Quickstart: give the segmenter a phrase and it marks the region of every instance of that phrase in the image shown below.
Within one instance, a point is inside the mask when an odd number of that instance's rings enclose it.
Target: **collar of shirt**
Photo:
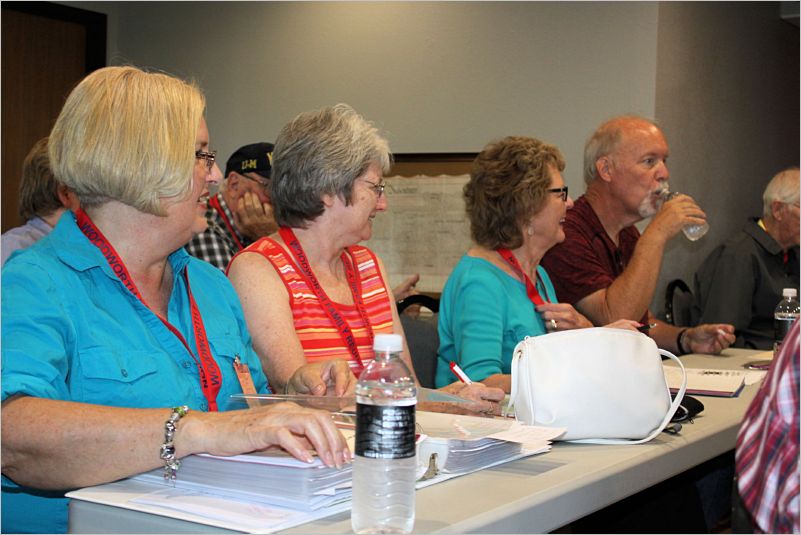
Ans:
[[[99,249],[88,240],[78,227],[73,212],[67,212],[60,220],[47,239],[57,240],[70,246],[56,248],[56,253],[61,261],[76,270],[83,271],[94,268],[98,268],[111,279],[119,282],[119,279],[103,256]],[[190,257],[183,247],[170,254],[168,258],[175,275],[180,274],[189,262]]]
[[[781,246],[771,237],[769,233],[758,224],[759,218],[751,218],[743,229],[745,233],[752,237],[762,248],[772,255],[777,255],[783,253]]]
[[[216,196],[223,210],[239,240],[245,247],[253,242],[252,241],[243,236],[236,228],[234,224],[234,217],[223,196],[222,192],[218,192]],[[213,207],[209,206],[209,211],[213,213],[214,219],[221,228],[228,232],[227,227],[220,215]]]

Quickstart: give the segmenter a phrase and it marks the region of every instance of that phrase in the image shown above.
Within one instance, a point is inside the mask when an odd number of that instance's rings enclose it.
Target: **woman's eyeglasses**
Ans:
[[[378,198],[382,196],[384,192],[386,187],[386,183],[382,181],[375,183],[365,179],[358,179],[369,184],[376,193]]]
[[[546,190],[547,192],[560,194],[561,197],[563,202],[566,202],[568,197],[568,188],[569,187],[566,186],[559,188],[550,188]]]
[[[213,166],[216,160],[216,151],[207,152],[199,150],[195,152],[195,159],[204,160],[208,171],[211,172]]]

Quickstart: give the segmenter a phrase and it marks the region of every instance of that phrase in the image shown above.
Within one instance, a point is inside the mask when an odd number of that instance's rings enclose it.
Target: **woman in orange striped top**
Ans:
[[[240,297],[254,345],[275,391],[341,395],[353,391],[357,375],[373,358],[372,341],[375,333],[403,333],[384,267],[373,252],[357,243],[371,238],[373,218],[388,207],[382,174],[390,167],[389,145],[376,129],[349,106],[342,104],[300,114],[280,131],[273,155],[271,195],[278,232],[251,245],[231,260],[228,274]],[[504,397],[501,390],[457,383],[445,389],[476,400],[484,400],[487,409]],[[308,374],[289,381],[298,368],[311,362]],[[407,345],[402,357],[413,372]]]

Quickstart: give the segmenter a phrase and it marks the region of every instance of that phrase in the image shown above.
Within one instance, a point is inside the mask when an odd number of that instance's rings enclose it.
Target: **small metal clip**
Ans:
[[[438,456],[437,453],[432,453],[429,460],[428,468],[419,481],[425,481],[433,478],[438,475],[439,471],[437,464],[437,460]]]

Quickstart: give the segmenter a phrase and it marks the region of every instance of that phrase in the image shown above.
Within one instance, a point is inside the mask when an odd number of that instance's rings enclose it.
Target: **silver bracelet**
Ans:
[[[178,407],[174,407],[169,418],[165,423],[165,442],[161,445],[160,452],[160,457],[164,462],[164,478],[165,482],[172,482],[174,486],[177,476],[177,472],[181,464],[180,460],[175,458],[174,436],[177,422],[190,411],[189,407],[185,405]]]

